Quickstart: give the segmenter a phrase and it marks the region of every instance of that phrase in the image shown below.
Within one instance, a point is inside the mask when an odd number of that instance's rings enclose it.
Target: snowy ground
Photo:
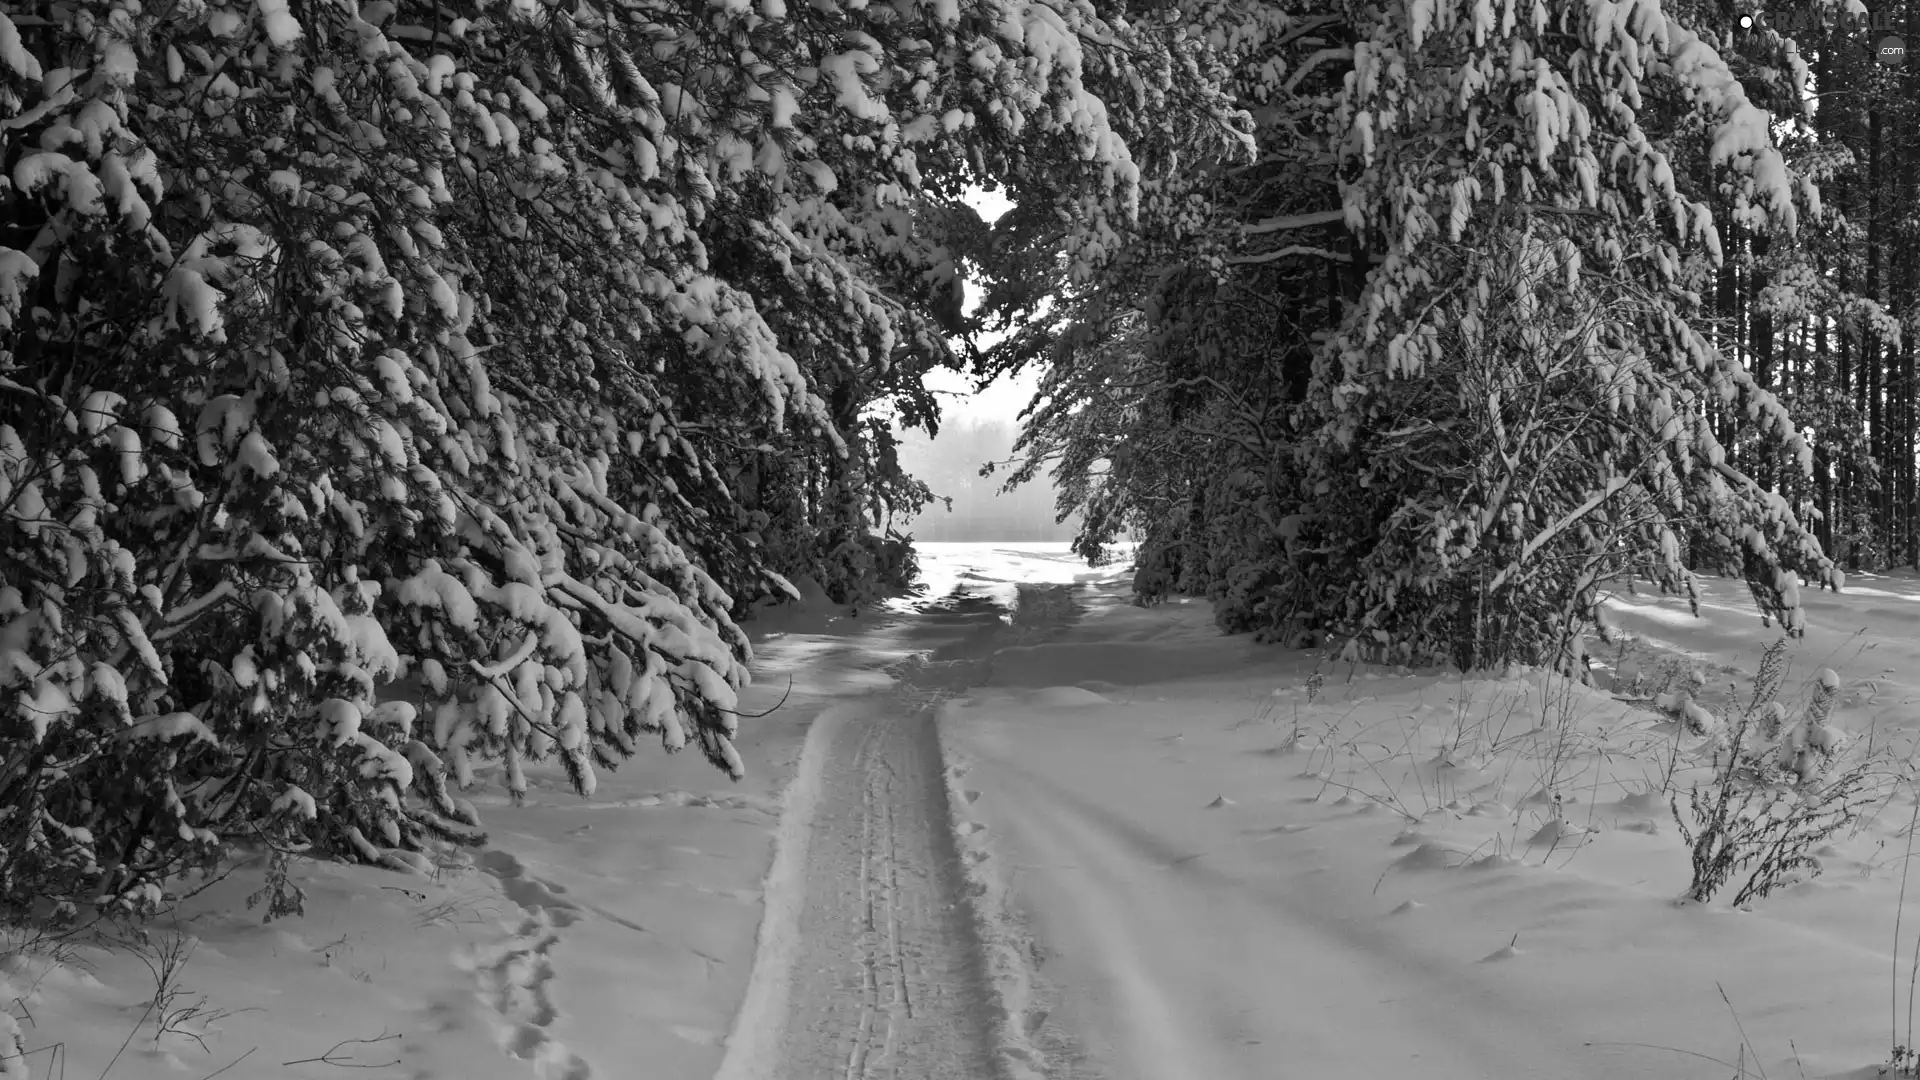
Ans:
[[[1610,692],[1679,650],[1695,658],[1709,706],[1746,684],[1771,639],[1737,586],[1712,581],[1699,621],[1677,601],[1625,596],[1610,609],[1633,643],[1603,650],[1598,689],[1522,674],[1497,680],[1344,665],[1216,634],[1204,602],[1129,607],[1121,575],[1086,570],[1056,546],[929,545],[925,595],[854,619],[802,613],[763,623],[750,709],[786,704],[741,730],[751,778],[733,786],[695,757],[642,756],[580,801],[546,775],[523,807],[480,799],[491,843],[444,856],[433,879],[359,868],[303,865],[308,916],[265,924],[244,905],[260,870],[245,867],[188,902],[142,944],[0,942],[0,995],[25,1029],[34,1077],[326,1077],[584,1080],[1047,1077],[1051,1080],[1590,1078],[1868,1077],[1906,1035],[1918,916],[1894,936],[1915,788],[1902,785],[1818,853],[1825,873],[1742,910],[1672,903],[1688,883],[1689,861],[1663,793],[1704,778],[1710,747]],[[1895,768],[1910,752],[1920,691],[1920,582],[1866,577],[1808,600],[1811,633],[1794,647],[1788,702],[1822,665],[1846,680],[1835,723]],[[191,949],[156,1001],[154,970]]]
[[[1324,686],[1308,700],[1315,656],[1220,642],[1201,603],[1142,611],[1095,592],[1081,624],[1054,642],[999,654],[989,686],[947,705],[941,719],[973,800],[964,815],[993,854],[979,865],[1007,883],[1060,1007],[1046,1019],[1074,1047],[1048,1075],[1133,1080],[1386,1077],[1722,1078],[1747,1074],[1849,1076],[1887,1054],[1893,915],[1911,795],[1826,853],[1827,875],[1763,902],[1753,915],[1720,907],[1674,907],[1690,868],[1660,789],[1670,762],[1682,789],[1696,780],[1698,742],[1600,692],[1524,678],[1496,681],[1322,667]],[[1713,661],[1753,661],[1767,637],[1749,611],[1711,608]],[[1669,603],[1623,604],[1619,620],[1692,643]],[[1862,703],[1840,711],[1843,727],[1897,718]],[[1799,653],[1818,662],[1830,642],[1816,635]]]
[[[763,883],[779,818],[779,794],[792,778],[809,724],[839,701],[888,688],[886,645],[869,620],[805,616],[760,645],[759,683],[742,696],[744,711],[768,709],[792,688],[782,708],[743,727],[738,749],[751,761],[749,778],[736,786],[697,756],[646,752],[602,780],[591,801],[572,796],[557,769],[535,774],[525,806],[511,806],[495,776],[473,795],[491,837],[485,848],[446,852],[433,879],[361,867],[303,864],[307,915],[264,924],[244,899],[261,884],[259,867],[244,867],[150,929],[148,945],[106,948],[82,938],[49,955],[44,943],[0,939],[0,1002],[15,1002],[35,1078],[200,1078],[231,1064],[223,1078],[291,1080],[328,1077],[583,1080],[591,1076],[672,1080],[713,1076],[754,963]],[[149,965],[191,947],[159,1006]]]

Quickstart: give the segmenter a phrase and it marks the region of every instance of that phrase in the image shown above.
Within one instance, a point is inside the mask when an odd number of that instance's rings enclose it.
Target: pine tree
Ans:
[[[520,794],[526,761],[557,756],[579,792],[650,737],[740,776],[735,704],[751,652],[733,615],[803,571],[861,590],[905,558],[872,535],[888,511],[925,499],[868,421],[870,405],[889,399],[933,422],[917,372],[956,361],[945,342],[966,230],[951,208],[969,181],[1055,186],[1077,272],[1099,273],[1131,224],[1158,142],[1240,138],[1192,43],[1076,4],[666,4],[258,0],[246,5],[83,0],[10,6],[0,22],[0,685],[0,908],[151,910],[170,874],[216,860],[237,840],[407,866],[430,836],[472,839],[478,819],[457,793],[491,759]]]
[[[1791,507],[1730,457],[1742,427],[1802,473],[1813,459],[1780,401],[1740,360],[1741,334],[1715,339],[1711,293],[1737,235],[1787,237],[1822,214],[1817,188],[1773,143],[1773,106],[1797,113],[1807,66],[1778,34],[1753,45],[1774,57],[1751,97],[1715,46],[1732,44],[1717,9],[1547,3],[1510,5],[1423,0],[1403,7],[1293,10],[1195,1],[1188,14],[1233,66],[1233,85],[1259,122],[1257,163],[1190,178],[1179,193],[1195,207],[1189,235],[1146,235],[1131,263],[1162,267],[1156,278],[1115,277],[998,357],[1005,365],[1048,354],[1056,364],[1027,437],[1030,470],[1054,462],[1067,499],[1088,511],[1081,548],[1092,553],[1129,527],[1145,537],[1140,559],[1177,584],[1214,595],[1223,625],[1275,635],[1333,633],[1358,648],[1479,666],[1513,660],[1575,662],[1603,580],[1638,574],[1690,594],[1698,561],[1742,575],[1766,616],[1799,631],[1798,588],[1841,580]],[[1278,297],[1274,326],[1248,318],[1254,297]]]

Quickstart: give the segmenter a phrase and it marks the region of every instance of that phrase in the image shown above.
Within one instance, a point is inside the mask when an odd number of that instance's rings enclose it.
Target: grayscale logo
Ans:
[[[1903,66],[1906,62],[1906,46],[1903,38],[1897,33],[1894,13],[1890,8],[1868,14],[1798,10],[1769,13],[1763,12],[1744,14],[1738,19],[1741,30],[1771,29],[1783,36],[1793,38],[1805,45],[1830,33],[1844,38],[1849,37],[1870,52],[1881,64],[1892,67]]]

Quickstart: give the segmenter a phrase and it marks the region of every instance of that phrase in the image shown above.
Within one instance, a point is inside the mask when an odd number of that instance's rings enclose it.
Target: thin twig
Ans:
[[[1768,1080],[1757,1049],[1753,1047],[1745,1031],[1744,1026],[1737,1012],[1732,1005],[1729,997],[1721,984],[1716,981],[1716,987],[1734,1019],[1737,1031],[1741,1034],[1743,1050],[1752,1056],[1756,1067],[1760,1072],[1761,1080]]]
[[[387,1068],[399,1063],[401,1059],[397,1058],[393,1061],[379,1064],[353,1062],[337,1058],[337,1053],[343,1047],[351,1045],[372,1045],[402,1038],[400,1034],[386,1034],[383,1028],[383,1035],[372,1039],[347,1039],[339,1041],[319,1056],[283,1062],[283,1066],[289,1066],[312,1063],[318,1063],[345,1068],[361,1068],[366,1069]]]
[[[766,711],[757,713],[743,713],[717,706],[712,706],[716,711],[747,719],[756,719],[764,717],[776,711],[785,704],[791,694],[793,682],[793,677],[789,675],[788,686],[781,699]]]
[[[206,1076],[201,1080],[211,1080],[228,1071],[253,1054],[259,1047],[255,1047],[248,1050],[227,1065]]]
[[[125,1050],[153,1010],[158,1001],[157,997],[149,1003],[135,1024],[130,1029],[126,1037],[114,1056],[100,1075],[99,1080],[103,1080],[121,1057]]]
[[[1699,1052],[1656,1044],[1626,1041],[1597,1041],[1582,1043],[1583,1046],[1594,1047],[1619,1046],[1654,1049],[1696,1058],[1730,1068],[1737,1068],[1736,1063],[1727,1061]]]
[[[1920,794],[1917,794],[1906,838],[1907,858],[1903,860],[1901,883],[1896,906],[1895,935],[1894,947],[1891,954],[1892,961],[1890,999],[1890,1040],[1897,1042],[1899,1038],[1898,1013],[1898,957],[1905,896],[1912,862],[1913,833],[1916,826],[1920,826]],[[1911,1044],[1913,1004],[1913,988],[1910,982],[1907,1046]]]

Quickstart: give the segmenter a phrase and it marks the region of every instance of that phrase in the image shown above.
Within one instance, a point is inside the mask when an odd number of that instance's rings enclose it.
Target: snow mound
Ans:
[[[1614,805],[1624,811],[1655,813],[1664,813],[1667,807],[1660,794],[1652,791],[1647,791],[1624,796]]]
[[[1076,686],[1050,686],[1034,692],[1032,699],[1035,703],[1046,707],[1063,708],[1071,708],[1113,704],[1110,699],[1098,693]]]
[[[1433,842],[1422,842],[1412,851],[1395,861],[1394,865],[1399,868],[1411,870],[1428,869],[1448,869],[1455,865],[1456,853],[1444,845]]]
[[[1530,843],[1536,845],[1549,845],[1581,842],[1588,834],[1586,829],[1559,819],[1550,819],[1528,839]]]
[[[1517,949],[1514,943],[1510,942],[1509,944],[1490,953],[1481,959],[1481,963],[1496,962],[1512,959],[1523,954],[1522,950]]]

